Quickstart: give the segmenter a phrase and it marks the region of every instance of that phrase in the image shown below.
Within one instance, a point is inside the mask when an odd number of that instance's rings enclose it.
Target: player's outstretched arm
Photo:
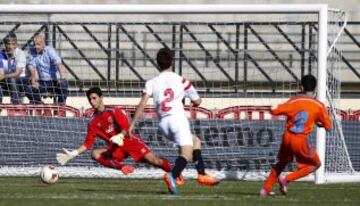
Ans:
[[[188,87],[187,85],[184,89],[185,93],[185,96],[190,98],[191,102],[191,106],[196,107],[200,106],[200,105],[202,101],[202,100],[199,95],[197,91],[191,83],[186,80],[185,82],[188,82]]]
[[[190,106],[197,107],[201,104],[202,100],[200,97],[199,99],[193,100],[191,100],[191,104],[193,104]]]
[[[83,145],[78,148],[79,149],[72,150],[70,151],[64,148],[63,149],[63,153],[58,153],[56,154],[56,158],[58,162],[60,165],[64,165],[69,161],[80,154],[87,150],[87,148]]]
[[[317,127],[325,128],[327,131],[331,130],[331,124],[330,126],[326,126],[324,123],[320,122],[316,122]]]
[[[145,107],[149,98],[149,95],[146,93],[144,93],[136,109],[135,115],[134,116],[132,120],[129,128],[128,133],[131,134],[133,129],[134,129],[135,125],[135,124],[137,120],[143,113]]]

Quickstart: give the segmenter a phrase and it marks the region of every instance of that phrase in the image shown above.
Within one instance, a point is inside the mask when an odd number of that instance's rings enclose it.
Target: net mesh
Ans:
[[[327,67],[327,99],[329,107],[329,112],[333,121],[333,129],[327,134],[326,145],[326,163],[325,172],[354,172],[354,169],[352,165],[342,129],[341,122],[341,116],[337,114],[340,112],[335,110],[339,107],[339,103],[341,91],[341,73],[340,66],[342,55],[342,53],[336,45],[340,44],[342,31],[346,25],[345,14],[341,12],[330,11],[328,16],[329,20],[328,29],[328,46],[329,44]]]

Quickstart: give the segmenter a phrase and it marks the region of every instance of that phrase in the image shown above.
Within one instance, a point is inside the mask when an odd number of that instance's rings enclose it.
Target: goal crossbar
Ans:
[[[267,5],[263,4],[249,5],[230,4],[224,5],[215,5],[217,4],[207,5],[196,4],[188,5],[179,4],[165,5],[111,5],[68,5],[64,4],[56,5],[32,5],[19,4],[15,5],[2,5],[0,13],[50,13],[65,14],[63,13],[72,14],[87,14],[106,13],[110,14],[114,13],[119,14],[195,14],[216,14],[239,13],[318,13],[329,8],[325,4],[287,4]]]

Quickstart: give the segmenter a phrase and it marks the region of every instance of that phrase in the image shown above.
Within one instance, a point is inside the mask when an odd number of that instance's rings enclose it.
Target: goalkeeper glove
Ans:
[[[79,155],[78,151],[76,150],[69,151],[69,150],[63,148],[64,153],[58,153],[56,154],[56,158],[59,164],[64,165],[70,160]]]
[[[118,133],[120,134],[114,135],[114,136],[110,138],[110,142],[117,144],[118,146],[122,146],[124,143],[124,137],[125,137],[123,133]]]
[[[122,173],[125,175],[127,175],[134,172],[135,168],[131,166],[127,165],[124,165],[121,169]]]

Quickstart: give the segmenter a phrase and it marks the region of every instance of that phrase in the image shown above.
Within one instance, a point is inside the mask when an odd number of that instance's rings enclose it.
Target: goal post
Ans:
[[[319,11],[319,35],[318,39],[319,43],[318,48],[318,70],[317,99],[322,102],[326,104],[327,76],[327,50],[328,40],[327,36],[328,36],[327,32],[328,14],[328,9],[325,4]],[[326,133],[324,128],[320,128],[317,130],[316,139],[317,141],[316,148],[321,162],[324,163],[325,159],[326,149]],[[323,163],[317,171],[316,170],[315,181],[317,183],[325,183],[325,167]]]
[[[145,81],[158,73],[154,59],[156,48],[169,47],[175,51],[175,59],[174,70],[192,81],[204,99],[205,107],[198,110],[187,109],[191,117],[193,131],[202,138],[205,160],[211,165],[210,170],[222,178],[249,179],[263,179],[276,158],[276,153],[280,143],[284,120],[269,115],[269,105],[283,101],[296,93],[299,80],[304,73],[313,73],[318,79],[317,99],[329,106],[332,118],[337,118],[335,101],[340,97],[340,79],[334,74],[340,71],[336,63],[340,61],[337,48],[333,46],[332,52],[328,52],[329,46],[335,44],[346,23],[343,11],[330,11],[340,15],[330,20],[327,4],[221,5],[19,5],[3,5],[0,11],[1,24],[5,26],[2,36],[11,30],[20,33],[23,48],[28,47],[33,34],[39,31],[38,25],[43,25],[40,30],[47,32],[50,44],[60,51],[68,70],[68,77],[71,81],[73,101],[68,101],[67,105],[83,111],[90,106],[80,105],[79,101],[86,102],[84,90],[91,86],[101,86],[105,91],[105,98],[115,98],[110,104],[123,106],[130,117]],[[76,148],[85,137],[85,128],[88,118],[76,116],[63,118],[53,117],[8,117],[3,114],[0,119],[3,130],[9,133],[0,134],[3,143],[0,147],[0,151],[9,155],[4,157],[0,175],[33,175],[38,173],[39,165],[54,164],[55,154],[63,147]],[[353,177],[357,175],[352,167],[340,121],[334,120],[334,128],[329,141],[326,130],[320,128],[316,130],[316,149],[323,164],[316,172],[315,183],[332,182],[327,175],[335,171],[335,181],[346,181],[346,175]],[[149,113],[138,126],[138,131],[156,154],[173,160],[176,149],[160,135],[156,129],[157,123],[149,107]],[[115,171],[104,169],[87,158],[81,159],[59,169],[63,176],[120,176]],[[43,142],[51,142],[44,145],[47,157],[35,154],[26,157],[40,158],[34,161],[27,159],[22,164],[22,155],[12,160],[15,151],[10,147],[20,145],[24,150],[26,142],[39,151]],[[160,172],[140,165],[138,172],[134,177],[159,177]],[[328,156],[328,145],[344,158],[332,160]],[[289,62],[292,62],[292,55],[299,55],[295,67],[282,59],[287,58],[287,53],[291,53]],[[341,170],[331,166],[327,169],[328,161],[344,166]],[[329,25],[336,28],[330,33],[337,38],[329,37]],[[39,139],[27,137],[28,134],[39,134]],[[195,172],[188,169],[186,175],[193,177]],[[75,140],[64,136],[76,136]],[[307,60],[308,71],[304,68]],[[267,142],[262,139],[263,135],[267,138]],[[23,133],[15,133],[17,129]],[[140,20],[143,15],[146,20]],[[259,114],[254,118],[253,113]],[[143,36],[139,40],[136,36]],[[10,130],[5,126],[12,126]]]

